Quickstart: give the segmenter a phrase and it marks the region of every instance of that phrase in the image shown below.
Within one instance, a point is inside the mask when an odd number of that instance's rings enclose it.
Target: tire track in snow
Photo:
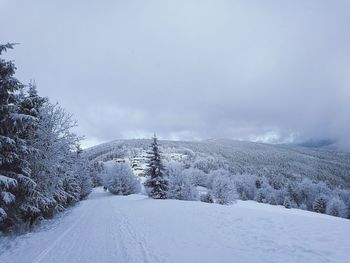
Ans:
[[[33,263],[37,263],[46,262],[42,260],[60,243],[62,239],[66,237],[68,233],[69,233],[75,229],[76,229],[77,226],[82,223],[82,220],[87,218],[86,215],[88,214],[89,210],[86,210],[83,214],[83,215],[78,218],[74,223],[59,236],[54,240],[54,242],[45,249],[37,256],[36,256],[32,262]]]
[[[112,254],[113,252],[114,257],[118,259],[122,262],[122,258],[125,262],[127,262],[126,260],[128,257],[124,243],[122,241],[122,235],[120,232],[119,228],[120,224],[118,216],[114,213],[114,208],[113,210],[113,214],[111,211],[111,217],[108,222],[108,229],[109,229],[112,236],[111,238],[113,242],[112,243],[116,245],[115,250],[114,248]],[[110,207],[113,207],[112,200],[113,199],[109,199],[109,203]]]
[[[112,204],[114,212],[119,221],[119,230],[118,230],[120,238],[124,238],[120,242],[126,255],[127,262],[134,262],[129,256],[126,252],[130,247],[134,249],[134,248],[138,247],[137,251],[141,253],[141,256],[135,261],[138,262],[152,263],[163,262],[155,255],[150,253],[147,247],[145,238],[136,232],[135,231],[125,214],[121,210],[120,212],[120,207],[117,207]],[[126,244],[127,242],[127,237],[131,241],[130,244]]]

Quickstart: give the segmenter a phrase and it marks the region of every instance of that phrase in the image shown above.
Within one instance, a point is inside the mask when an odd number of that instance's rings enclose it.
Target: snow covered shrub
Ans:
[[[201,202],[212,203],[214,202],[212,195],[209,193],[205,193],[207,194],[203,194],[200,196],[200,200]]]
[[[256,191],[255,184],[256,176],[247,174],[242,174],[244,175],[234,175],[233,174],[232,179],[236,187],[237,193],[238,193],[238,197],[243,200],[254,200]]]
[[[260,203],[266,203],[266,199],[265,192],[263,190],[259,189],[257,192],[255,199],[255,201],[259,202]]]
[[[189,168],[185,170],[184,169],[184,174],[185,173],[191,176],[194,184],[196,186],[200,186],[207,187],[208,183],[208,178],[207,174],[202,171],[202,170],[195,168]]]
[[[168,188],[167,197],[169,198],[181,200],[198,200],[198,195],[197,191],[193,182],[192,175],[190,172],[185,172],[181,164],[176,162],[169,163],[167,168],[169,176]]]
[[[302,180],[302,181],[298,186],[298,190],[300,198],[300,203],[301,203],[305,205],[307,209],[312,210],[313,208],[313,202],[316,198],[318,194],[316,190],[316,185],[310,179],[306,178]]]
[[[89,172],[91,176],[92,180],[92,186],[95,187],[102,186],[102,181],[101,174],[103,170],[103,162],[93,161],[94,162],[89,162]]]
[[[284,189],[282,188],[283,189],[275,190],[274,194],[276,199],[277,205],[283,205],[286,194]]]
[[[220,204],[229,204],[235,201],[238,197],[236,189],[233,180],[231,180],[228,172],[224,170],[218,171],[218,175],[213,178],[213,189],[212,187],[213,195],[214,197],[216,202]]]
[[[275,194],[273,193],[271,193],[269,197],[269,202],[268,200],[269,204],[273,205],[277,205],[278,204],[276,198]]]
[[[65,202],[61,204],[65,207],[66,207],[70,206],[76,203],[80,200],[80,195],[81,189],[79,181],[79,176],[75,173],[72,170],[71,175],[63,179],[63,186],[64,196]]]
[[[274,174],[273,174],[269,176],[268,181],[268,182],[273,189],[277,190],[281,189],[284,185],[283,183],[283,179],[280,175]]]
[[[348,190],[343,189],[336,187],[338,188],[334,189],[333,193],[334,195],[339,197],[345,204],[349,204],[350,202],[350,191]]]
[[[241,197],[240,195],[241,199],[241,200],[245,201],[248,200],[248,199],[245,192],[242,192]]]
[[[323,195],[322,195],[318,197],[314,200],[312,207],[313,207],[313,211],[317,212],[318,213],[324,213],[326,212],[327,204],[327,197],[326,197]]]
[[[293,207],[297,207],[300,203],[301,202],[298,189],[297,183],[293,182],[290,182],[287,186],[287,192],[291,202],[291,204],[295,204],[294,205]]]
[[[86,173],[82,175],[81,174],[80,181],[80,190],[81,188],[80,194],[80,198],[81,200],[87,198],[88,196],[92,191],[92,178],[88,175],[90,174]]]
[[[212,189],[213,187],[213,183],[215,179],[215,178],[223,176],[223,177],[228,176],[230,176],[230,174],[227,170],[221,169],[217,169],[219,170],[214,170],[209,173],[207,177],[208,177],[207,188]]]
[[[298,207],[303,210],[307,210],[307,205],[303,203]]]
[[[171,161],[166,163],[166,167],[165,168],[167,171],[168,176],[179,175],[184,169],[184,165],[182,163],[174,161]]]
[[[284,204],[283,202],[284,207],[290,209],[292,207],[290,198],[289,197],[285,197]]]
[[[347,208],[346,207],[345,203],[338,197],[334,197],[328,202],[326,212],[329,215],[340,217],[346,217]]]
[[[262,183],[260,188],[258,189],[257,190],[255,199],[257,202],[264,203],[268,203],[276,205],[277,203],[277,202],[275,194],[276,189],[275,191],[267,182],[266,182]],[[264,182],[261,179],[260,182]]]
[[[111,193],[119,195],[125,195],[134,194],[140,192],[140,185],[136,177],[133,173],[131,169],[128,164],[124,163],[115,163],[109,162],[105,164],[106,172],[105,173],[104,184]]]

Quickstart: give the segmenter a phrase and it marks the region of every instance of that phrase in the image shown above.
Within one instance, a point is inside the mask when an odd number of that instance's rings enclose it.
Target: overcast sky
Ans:
[[[78,133],[86,136],[85,146],[120,138],[150,137],[154,131],[162,138],[179,139],[229,138],[275,142],[287,142],[326,138],[336,139],[342,146],[350,146],[350,1],[306,0],[274,1],[195,0],[152,1],[148,0],[58,1],[0,0],[0,41],[22,43],[5,56],[14,59],[18,68],[17,76],[24,84],[35,78],[40,94],[49,97],[52,102],[58,102],[68,111],[74,114],[79,123]]]

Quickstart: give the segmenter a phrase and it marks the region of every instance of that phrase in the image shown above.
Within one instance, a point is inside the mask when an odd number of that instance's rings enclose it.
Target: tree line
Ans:
[[[234,203],[236,199],[245,200],[251,200],[272,205],[279,205],[289,208],[296,208],[346,218],[350,218],[350,191],[339,187],[332,187],[323,182],[312,181],[310,178],[304,178],[300,181],[290,180],[280,175],[273,174],[268,177],[262,175],[244,174],[234,174],[228,169],[221,168],[220,164],[215,164],[215,158],[210,162],[195,162],[191,164],[187,161],[182,162],[176,161],[164,162],[159,147],[158,142],[156,137],[154,137],[149,149],[146,173],[146,180],[144,184],[147,193],[151,198],[158,199],[171,199],[199,201],[210,203],[227,204]],[[109,164],[109,173],[107,177],[106,185],[112,193],[121,194],[127,194],[138,193],[140,189],[139,183],[132,172],[130,166],[125,164]],[[117,167],[123,165],[123,169]]]
[[[234,202],[238,197],[236,189],[230,178],[227,174],[220,171],[214,171],[210,192],[199,194],[196,188],[200,184],[196,184],[196,179],[199,183],[204,177],[204,173],[197,169],[185,169],[184,165],[179,162],[169,162],[164,165],[158,142],[158,139],[154,136],[148,152],[147,168],[145,173],[146,179],[143,185],[149,197],[155,199],[199,200],[206,202],[215,202],[221,204],[228,204]],[[102,171],[102,181],[105,186],[112,194],[127,195],[141,192],[140,183],[136,178],[131,169],[129,164],[125,163],[120,163],[106,162]]]
[[[71,131],[77,124],[72,115],[68,113],[57,103],[51,103],[49,99],[38,95],[35,82],[25,85],[20,82],[15,76],[16,68],[14,62],[3,59],[3,53],[14,48],[14,44],[0,45],[0,232],[22,232],[32,228],[35,224],[43,219],[50,218],[87,196],[91,191],[92,187],[91,176],[95,170],[83,156],[80,146],[81,138]]]

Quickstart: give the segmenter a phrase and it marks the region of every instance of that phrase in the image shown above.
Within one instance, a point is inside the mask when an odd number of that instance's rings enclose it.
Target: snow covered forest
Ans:
[[[350,179],[350,155],[327,148],[310,148],[294,145],[274,145],[227,140],[209,140],[200,142],[161,141],[161,147],[164,169],[168,177],[168,185],[167,198],[183,200],[198,200],[225,204],[233,202],[237,199],[246,200],[251,200],[272,205],[281,205],[287,208],[296,208],[350,219],[350,193],[349,189]],[[150,140],[119,140],[90,148],[84,153],[86,158],[93,162],[102,164],[116,158],[127,158],[135,156],[141,156],[143,152],[147,151],[151,142]],[[181,157],[173,160],[173,154]]]
[[[50,102],[48,98],[42,97],[37,93],[35,82],[25,85],[20,82],[15,76],[16,67],[12,61],[7,61],[1,57],[0,62],[0,203],[0,231],[21,233],[29,230],[37,223],[43,219],[52,218],[55,214],[64,210],[68,207],[85,198],[91,192],[92,186],[91,178],[94,170],[83,155],[79,145],[81,138],[71,131],[77,125],[72,116],[56,103]],[[0,45],[0,55],[14,48],[13,44]]]

